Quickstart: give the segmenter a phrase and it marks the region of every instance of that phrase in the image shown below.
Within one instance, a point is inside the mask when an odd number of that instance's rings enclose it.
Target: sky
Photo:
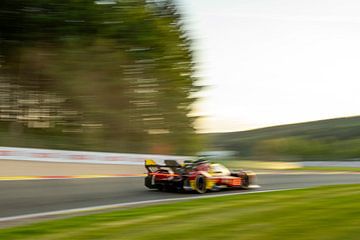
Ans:
[[[283,124],[357,115],[360,113],[360,1],[356,0],[178,0],[186,22],[186,28],[193,39],[201,85],[208,86],[198,95],[202,98],[194,105],[194,114],[201,116],[196,126],[199,132],[213,132],[238,131]]]

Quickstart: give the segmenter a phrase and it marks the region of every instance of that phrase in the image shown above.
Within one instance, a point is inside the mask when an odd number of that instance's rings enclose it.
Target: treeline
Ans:
[[[2,0],[0,11],[0,145],[114,151],[188,154],[197,151],[197,141],[193,125],[195,119],[188,116],[196,99],[192,96],[199,90],[194,76],[195,66],[191,41],[183,27],[183,20],[173,1],[165,0],[154,1],[136,0],[127,1],[55,0]]]
[[[208,147],[214,149],[235,151],[238,157],[249,159],[272,160],[300,161],[303,160],[349,160],[360,159],[360,116],[354,117],[334,119],[303,123],[286,125],[266,128],[247,131],[226,133],[207,134],[206,137],[209,141]]]

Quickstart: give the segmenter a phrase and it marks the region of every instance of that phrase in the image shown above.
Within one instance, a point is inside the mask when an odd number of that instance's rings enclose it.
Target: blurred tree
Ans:
[[[186,154],[194,152],[197,148],[195,132],[193,127],[194,119],[188,116],[196,99],[192,97],[199,89],[195,84],[196,80],[194,76],[195,66],[192,54],[191,42],[183,28],[183,22],[173,1],[160,1],[130,0],[126,1],[52,0],[2,0],[1,4],[0,17],[1,70],[0,75],[0,98],[7,103],[0,107],[0,121],[19,122],[27,127],[25,134],[35,128],[38,135],[48,134],[62,136],[72,136],[73,141],[58,146],[65,147],[95,149],[125,151],[151,151],[161,153],[177,153]],[[50,143],[46,143],[50,147],[57,147]]]

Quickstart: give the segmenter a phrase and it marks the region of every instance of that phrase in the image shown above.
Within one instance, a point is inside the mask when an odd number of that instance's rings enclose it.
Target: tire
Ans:
[[[201,175],[197,175],[195,179],[195,188],[196,192],[200,193],[201,194],[205,193],[207,189],[206,190],[207,181],[205,176]]]
[[[145,179],[145,186],[149,188],[153,188],[152,183],[152,179],[151,178],[153,177],[149,176],[146,176]]]
[[[248,189],[250,184],[250,177],[245,173],[247,172],[240,172],[238,176],[241,177],[241,188],[246,189]]]

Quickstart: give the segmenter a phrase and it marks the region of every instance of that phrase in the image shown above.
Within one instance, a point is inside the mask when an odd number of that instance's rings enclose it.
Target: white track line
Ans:
[[[280,189],[266,190],[247,192],[226,193],[222,194],[210,195],[190,197],[171,198],[163,199],[149,200],[133,202],[113,204],[104,205],[89,207],[69,209],[64,210],[44,212],[40,213],[20,215],[8,217],[4,217],[0,218],[0,222],[4,222],[20,220],[53,216],[68,214],[84,212],[91,211],[105,210],[106,209],[117,208],[137,205],[146,204],[158,203],[178,201],[191,200],[196,199],[211,198],[224,196],[228,196],[246,194],[262,193],[269,192],[285,191],[290,190],[303,189],[305,188],[288,188],[286,189]]]

